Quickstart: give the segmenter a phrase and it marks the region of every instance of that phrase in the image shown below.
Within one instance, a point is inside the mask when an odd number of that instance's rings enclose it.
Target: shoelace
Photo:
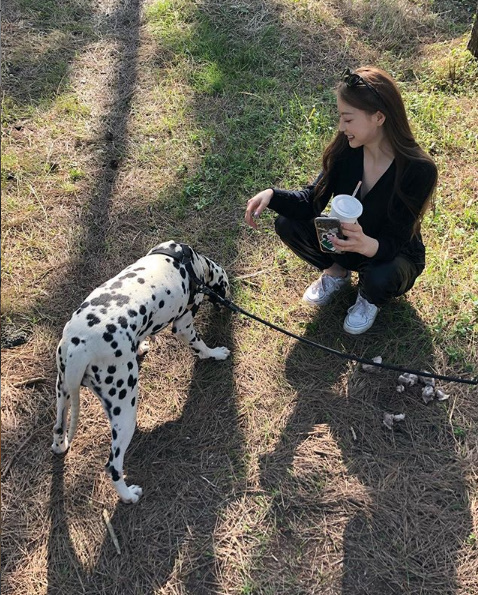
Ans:
[[[349,312],[366,319],[368,314],[370,304],[368,302],[361,294],[359,294],[356,302],[349,310]]]
[[[341,278],[332,277],[331,275],[324,275],[324,274],[319,278],[317,286],[317,291],[321,285],[325,293],[328,289],[327,284],[335,289],[337,284],[337,280],[341,280]],[[315,287],[314,290],[315,292]]]

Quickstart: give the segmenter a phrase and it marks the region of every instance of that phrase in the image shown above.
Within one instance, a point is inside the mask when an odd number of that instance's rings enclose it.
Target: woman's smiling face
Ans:
[[[380,142],[383,137],[383,129],[382,125],[385,119],[382,113],[378,112],[371,114],[365,111],[353,107],[338,97],[337,104],[340,118],[339,123],[339,131],[345,134],[352,148],[357,148],[364,145],[368,145]]]

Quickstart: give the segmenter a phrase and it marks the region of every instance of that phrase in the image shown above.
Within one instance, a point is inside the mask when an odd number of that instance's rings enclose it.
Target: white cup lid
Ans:
[[[349,195],[342,194],[335,196],[332,202],[332,206],[335,212],[339,215],[349,218],[358,218],[362,213],[363,209],[362,205],[358,199]]]

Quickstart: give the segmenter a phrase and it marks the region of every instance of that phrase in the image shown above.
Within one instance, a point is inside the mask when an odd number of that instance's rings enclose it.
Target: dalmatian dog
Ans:
[[[75,434],[78,422],[80,385],[87,387],[98,396],[110,421],[112,438],[111,451],[106,467],[121,500],[126,503],[136,503],[143,493],[138,485],[127,486],[123,477],[123,463],[125,454],[135,430],[138,400],[138,356],[147,351],[147,339],[172,324],[172,331],[201,358],[226,359],[230,352],[226,347],[210,348],[203,342],[193,325],[195,315],[203,299],[215,300],[214,296],[208,297],[205,287],[211,289],[222,298],[229,296],[229,284],[226,272],[211,260],[199,254],[187,245],[170,241],[153,248],[148,254],[93,291],[75,312],[65,327],[57,351],[57,418],[53,433],[52,452],[59,454],[67,451]],[[66,421],[71,406],[69,429]]]

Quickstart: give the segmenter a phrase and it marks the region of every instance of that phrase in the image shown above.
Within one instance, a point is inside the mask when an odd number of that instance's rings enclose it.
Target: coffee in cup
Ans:
[[[330,217],[334,217],[345,223],[355,223],[362,213],[363,209],[361,202],[353,196],[344,194],[341,194],[334,197],[331,204],[331,209],[329,215]]]

